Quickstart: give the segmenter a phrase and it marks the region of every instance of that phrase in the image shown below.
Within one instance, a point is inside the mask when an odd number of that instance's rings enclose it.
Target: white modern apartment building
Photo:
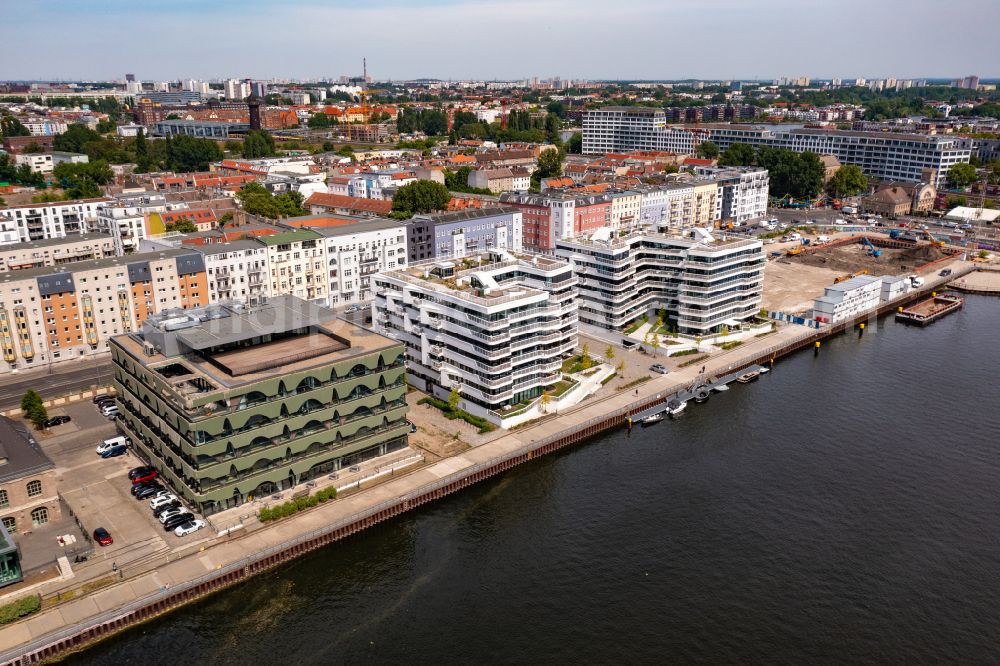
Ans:
[[[517,256],[504,252],[491,252],[459,261],[443,260],[424,263],[375,276],[373,319],[376,330],[406,344],[408,380],[411,385],[446,400],[453,388],[459,390],[461,408],[500,425],[504,412],[521,403],[535,399],[561,380],[562,355],[573,350],[577,342],[577,280],[567,263],[538,255]]]
[[[405,268],[407,264],[407,226],[401,221],[382,219],[359,219],[355,222],[331,227],[317,227],[313,229],[322,236],[329,278],[328,303],[330,308],[369,302],[375,297],[371,278],[376,274]]]
[[[591,236],[556,241],[556,257],[570,263],[579,281],[580,300],[579,313],[581,321],[607,329],[619,329],[649,312],[665,308],[669,319],[675,321],[680,333],[705,334],[718,331],[725,325],[750,319],[760,311],[765,258],[760,240],[717,241],[709,237],[703,240],[664,234],[643,232],[617,238],[609,229],[603,229]]]
[[[269,295],[269,283],[268,251],[266,245],[251,239],[246,239],[222,243],[214,243],[196,246],[190,249],[203,255],[209,295],[209,304],[225,300],[237,300],[252,304],[262,302],[263,298]]]
[[[113,200],[108,198],[98,198],[50,203],[26,204],[0,209],[0,220],[5,216],[16,225],[19,242],[25,242],[64,237],[87,232],[97,220],[99,208]]]
[[[734,125],[730,127],[712,127],[709,138],[723,150],[733,143],[744,143],[754,146],[769,146],[800,152],[810,151],[819,155],[835,155],[842,164],[857,164],[867,174],[886,180],[916,182],[921,181],[929,169],[933,169],[936,175],[935,186],[940,188],[946,183],[948,170],[956,163],[969,163],[972,152],[971,148],[963,143],[960,137],[879,132],[847,131],[802,128],[780,131],[759,127]]]
[[[587,111],[583,114],[583,136],[582,153],[587,154],[601,154],[640,151],[665,151],[680,154],[691,154],[700,141],[697,134],[686,128],[669,126],[663,109],[647,107],[606,107]]]

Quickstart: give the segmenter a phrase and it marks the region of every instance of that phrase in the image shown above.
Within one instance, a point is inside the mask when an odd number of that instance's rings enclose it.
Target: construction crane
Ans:
[[[368,102],[368,97],[372,94],[389,92],[387,90],[379,89],[371,89],[367,88],[367,84],[368,80],[366,58],[363,58],[363,77],[360,83],[358,95],[363,120],[362,124],[365,134],[369,134],[371,111]],[[350,130],[351,126],[349,108],[345,118],[348,127],[347,132],[347,139],[351,141]]]
[[[928,240],[933,247],[944,247],[946,243],[933,236],[929,231],[925,230],[922,232],[926,240]]]

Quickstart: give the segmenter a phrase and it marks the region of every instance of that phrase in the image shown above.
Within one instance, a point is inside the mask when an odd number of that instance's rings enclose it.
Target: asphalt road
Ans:
[[[10,375],[0,384],[0,409],[7,409],[19,405],[21,398],[28,389],[34,389],[45,399],[55,398],[70,393],[90,388],[98,384],[107,385],[111,378],[111,365],[109,357],[97,363],[89,361],[70,361],[52,366],[50,373],[48,368],[41,368]]]

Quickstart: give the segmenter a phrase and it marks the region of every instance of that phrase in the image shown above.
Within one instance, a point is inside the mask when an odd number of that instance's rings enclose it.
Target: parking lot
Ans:
[[[127,471],[143,463],[131,454],[103,460],[94,450],[99,443],[117,433],[114,423],[101,415],[96,405],[85,401],[49,411],[51,416],[67,413],[73,421],[53,428],[38,438],[43,449],[56,465],[60,494],[90,535],[98,526],[107,529],[114,540],[113,545],[102,547],[95,544],[94,557],[120,568],[213,536],[207,529],[182,538],[165,531],[151,512],[148,500],[137,501],[129,492],[131,485]]]

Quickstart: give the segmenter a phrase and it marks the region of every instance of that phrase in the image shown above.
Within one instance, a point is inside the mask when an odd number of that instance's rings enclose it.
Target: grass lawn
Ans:
[[[584,365],[583,355],[578,355],[564,361],[562,365],[561,371],[566,374],[574,374],[590,368]],[[593,359],[591,359],[590,365],[593,365]]]
[[[743,341],[732,341],[728,342],[722,343],[714,345],[723,350],[727,350],[735,348],[743,344]]]
[[[677,357],[698,354],[699,352],[698,348],[689,349],[680,351],[669,356],[673,357]]]
[[[561,396],[577,384],[574,380],[564,378],[555,384],[551,392],[551,396],[557,398]]]
[[[627,335],[634,333],[639,328],[643,325],[648,322],[648,317],[644,316],[627,327],[624,332]]]

